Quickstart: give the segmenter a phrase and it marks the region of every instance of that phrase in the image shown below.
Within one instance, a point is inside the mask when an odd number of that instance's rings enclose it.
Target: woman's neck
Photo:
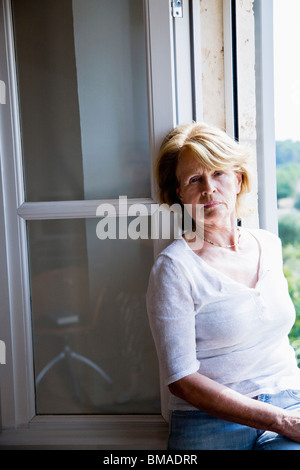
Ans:
[[[233,248],[237,246],[239,241],[240,234],[239,230],[237,226],[236,219],[231,220],[227,220],[226,223],[221,223],[221,221],[214,223],[204,223],[200,229],[196,225],[196,233],[200,239],[202,238],[204,242],[217,246],[225,248]]]

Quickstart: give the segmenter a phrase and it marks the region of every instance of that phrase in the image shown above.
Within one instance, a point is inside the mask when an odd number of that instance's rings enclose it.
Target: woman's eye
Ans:
[[[217,171],[215,174],[215,176],[220,176],[224,173],[221,171]]]
[[[190,183],[196,183],[199,179],[198,175],[197,177],[194,177],[190,179]]]

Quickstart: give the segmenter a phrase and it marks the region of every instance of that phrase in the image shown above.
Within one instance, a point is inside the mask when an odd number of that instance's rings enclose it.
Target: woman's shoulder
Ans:
[[[183,238],[178,238],[173,241],[159,253],[153,265],[152,272],[162,272],[165,270],[170,270],[175,274],[179,271],[185,271],[187,267],[191,264],[192,260],[191,250],[187,245]]]
[[[171,287],[178,289],[182,292],[185,291],[190,292],[191,287],[190,284],[190,278],[188,274],[189,268],[189,263],[186,259],[185,253],[186,249],[186,242],[181,239],[176,239],[159,253],[152,267],[150,275],[147,295],[147,299],[151,299],[151,296],[158,295],[159,292],[164,292],[165,288],[169,292]]]
[[[247,231],[251,233],[261,242],[273,243],[277,244],[281,244],[281,241],[278,235],[268,230],[259,228],[254,229],[250,228],[246,228]]]
[[[179,238],[174,240],[163,249],[159,254],[159,256],[175,257],[182,253],[185,249],[186,245],[186,243],[182,237]]]
[[[281,240],[278,235],[270,231],[263,229],[247,229],[256,239],[264,256],[265,261],[272,264],[278,261],[281,266],[282,260],[282,245]]]
[[[159,253],[156,261],[162,263],[166,262],[173,264],[179,264],[183,263],[184,264],[192,260],[194,255],[192,251],[188,246],[184,239],[181,237],[174,240],[166,247]]]

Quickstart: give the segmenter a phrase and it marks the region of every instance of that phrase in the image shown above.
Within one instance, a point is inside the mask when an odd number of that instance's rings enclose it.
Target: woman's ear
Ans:
[[[182,202],[182,196],[180,191],[180,187],[178,186],[176,189],[176,192],[178,197]]]
[[[243,174],[240,172],[236,172],[237,184],[237,194],[239,194],[241,190],[241,187],[243,178]]]

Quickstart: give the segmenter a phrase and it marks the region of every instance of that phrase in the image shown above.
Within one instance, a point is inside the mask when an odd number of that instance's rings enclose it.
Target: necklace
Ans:
[[[237,227],[238,237],[237,241],[233,244],[229,245],[222,245],[214,242],[204,237],[201,237],[199,233],[196,230],[197,235],[201,238],[206,242],[212,245],[224,248],[231,248],[237,246],[239,246],[240,238],[241,235],[239,227]]]

